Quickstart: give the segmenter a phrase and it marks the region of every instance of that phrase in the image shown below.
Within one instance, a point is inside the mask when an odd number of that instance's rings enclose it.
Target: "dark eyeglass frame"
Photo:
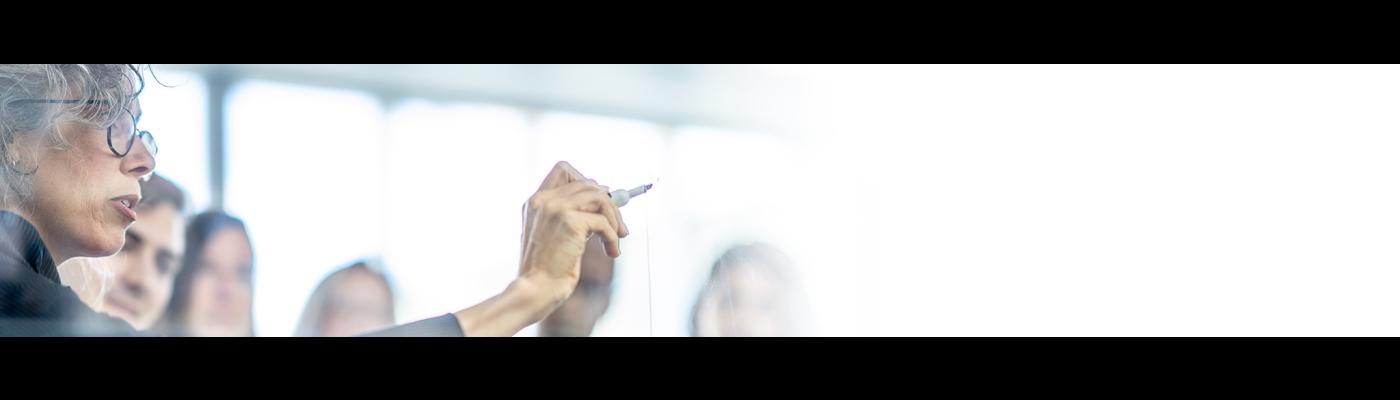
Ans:
[[[136,119],[130,110],[124,109],[132,121],[132,132],[126,139],[125,149],[119,151],[113,139],[115,123],[107,127],[107,143],[110,149],[117,157],[125,157],[134,146],[139,138],[153,157],[159,152],[153,136],[150,132],[136,128]],[[8,104],[92,104],[107,103],[107,100],[73,100],[51,99],[21,99],[12,101]]]

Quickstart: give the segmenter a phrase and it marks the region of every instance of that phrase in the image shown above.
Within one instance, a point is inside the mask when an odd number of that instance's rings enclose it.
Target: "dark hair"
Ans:
[[[192,281],[202,266],[201,260],[208,241],[216,233],[225,228],[234,227],[247,236],[247,230],[243,221],[226,213],[219,211],[206,211],[191,218],[186,230],[186,251],[181,260],[181,266],[174,279],[171,297],[161,324],[169,336],[187,336],[186,315],[190,298]],[[250,326],[249,336],[254,335]]]
[[[177,185],[165,178],[156,174],[152,174],[148,181],[141,183],[141,201],[138,205],[139,208],[153,207],[162,204],[171,204],[178,212],[183,212],[185,205],[185,197],[184,193]]]

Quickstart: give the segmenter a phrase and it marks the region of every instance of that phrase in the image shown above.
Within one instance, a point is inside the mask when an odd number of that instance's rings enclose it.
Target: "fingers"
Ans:
[[[597,213],[605,217],[614,230],[618,233],[619,237],[627,237],[629,234],[623,221],[620,211],[613,202],[610,196],[597,192],[584,192],[575,196],[581,201],[579,210],[584,211]]]
[[[614,229],[621,237],[626,237],[629,233],[623,220],[620,211],[608,193],[606,187],[601,186],[587,182],[574,182],[555,189],[555,193],[567,193],[565,200],[568,204],[567,209],[597,213],[607,218]]]
[[[575,213],[575,216],[581,221],[586,224],[587,229],[592,233],[600,235],[608,255],[613,258],[620,256],[620,241],[617,233],[607,219],[600,214],[590,213]]]
[[[599,192],[607,194],[607,188],[588,181],[576,181],[554,188],[555,192],[561,195],[568,196],[589,192]]]
[[[613,201],[606,186],[602,186],[582,181],[568,184],[555,189],[557,194],[564,194],[569,197],[569,201],[576,205],[570,209],[600,213],[609,218],[622,237],[626,237],[629,232],[621,217],[621,212]]]
[[[579,181],[585,181],[589,180],[568,163],[564,161],[559,161],[546,176],[539,189],[539,191],[550,189],[574,182]]]
[[[629,231],[618,208],[612,200],[607,187],[599,185],[595,181],[584,176],[566,162],[560,160],[551,170],[524,208],[523,235],[527,235],[533,230],[535,221],[531,220],[534,211],[545,209],[547,204],[552,204],[549,208],[570,213],[569,218],[585,224],[589,232],[600,235],[609,256],[616,257],[620,255],[620,238],[628,235]],[[522,236],[522,244],[529,238]]]

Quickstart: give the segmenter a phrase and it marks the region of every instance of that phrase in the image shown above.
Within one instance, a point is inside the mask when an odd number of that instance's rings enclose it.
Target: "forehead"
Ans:
[[[235,226],[226,226],[220,228],[211,235],[203,246],[203,260],[208,261],[226,261],[230,264],[242,262],[247,262],[247,258],[251,257],[251,249],[248,240],[241,229]]]
[[[721,284],[740,290],[769,291],[781,289],[784,282],[780,282],[780,278],[765,266],[740,262],[733,264],[718,277]]]
[[[388,300],[388,286],[386,282],[377,275],[359,270],[351,270],[335,285],[334,293],[342,297],[357,299],[382,300]]]

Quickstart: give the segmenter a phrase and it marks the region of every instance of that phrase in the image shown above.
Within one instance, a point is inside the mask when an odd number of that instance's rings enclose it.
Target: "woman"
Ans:
[[[137,220],[127,228],[124,247],[114,256],[103,258],[80,258],[58,266],[60,278],[95,310],[121,318],[137,329],[152,329],[162,317],[169,301],[172,287],[180,267],[179,259],[184,252],[185,220],[182,215],[185,195],[181,189],[172,182],[158,175],[153,175],[142,184],[141,199],[136,209]],[[110,274],[110,279],[94,280],[91,275]]]
[[[303,311],[294,336],[307,337],[336,337],[349,336],[387,327],[395,321],[395,302],[392,288],[386,275],[366,262],[362,261],[329,274],[315,289]]]
[[[82,303],[73,292],[59,283],[55,265],[74,257],[104,257],[113,255],[123,246],[125,231],[136,217],[130,209],[140,202],[139,182],[155,170],[157,149],[153,136],[136,128],[142,111],[138,97],[144,85],[142,68],[134,65],[86,64],[72,65],[0,64],[0,181],[0,335],[141,335],[122,320],[96,313]],[[500,294],[467,309],[380,332],[389,335],[439,335],[508,336],[542,319],[567,298],[578,282],[580,257],[591,234],[602,236],[609,256],[619,256],[618,240],[629,233],[605,188],[595,184],[566,163],[559,162],[525,204],[519,275]]]
[[[172,336],[253,336],[252,311],[252,283],[253,253],[244,222],[235,217],[218,211],[208,211],[193,217],[186,228],[186,250],[173,283],[171,298],[161,325],[162,333]]]
[[[713,265],[709,279],[693,309],[690,332],[692,336],[799,336],[804,334],[805,312],[802,287],[792,269],[792,263],[785,254],[767,244],[749,244],[730,248]]]

